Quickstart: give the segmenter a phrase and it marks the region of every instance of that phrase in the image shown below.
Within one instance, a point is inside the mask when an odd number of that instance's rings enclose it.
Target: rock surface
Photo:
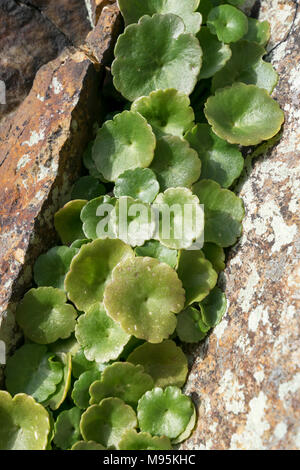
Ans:
[[[110,2],[106,0],[24,0],[20,1],[14,0],[0,0],[0,48],[1,52],[0,59],[0,79],[6,84],[6,104],[0,104],[0,119],[15,109],[24,99],[30,90],[37,71],[41,66],[57,57],[66,46],[81,44],[94,25],[102,7]]]
[[[106,111],[101,93],[101,84],[104,79],[105,66],[104,58],[113,46],[112,40],[119,15],[116,6],[112,5],[102,11],[99,22],[107,33],[99,38],[98,56],[103,61],[96,67],[83,51],[73,48],[66,48],[58,58],[41,68],[37,74],[31,92],[13,116],[0,128],[0,179],[1,183],[0,204],[0,334],[0,339],[6,341],[7,353],[19,339],[14,322],[14,307],[32,281],[32,265],[37,256],[56,241],[53,224],[53,214],[68,200],[72,183],[77,179],[81,169],[81,158],[86,145],[93,136],[93,124],[102,120]],[[89,46],[90,55],[94,55],[93,48]]]
[[[299,228],[299,194],[300,173],[299,169],[300,49],[299,39],[300,29],[300,11],[296,1],[269,0],[256,3],[255,9],[261,20],[270,20],[272,29],[272,39],[269,45],[269,58],[279,73],[279,82],[274,95],[285,111],[286,119],[282,139],[272,150],[254,160],[249,157],[246,171],[238,186],[246,208],[243,237],[229,254],[226,270],[222,280],[229,302],[228,312],[204,344],[194,350],[190,350],[191,370],[186,390],[197,402],[199,409],[199,419],[197,428],[192,437],[183,445],[182,449],[300,449],[300,334],[299,297],[299,259],[300,251]],[[250,7],[255,2],[247,2]]]

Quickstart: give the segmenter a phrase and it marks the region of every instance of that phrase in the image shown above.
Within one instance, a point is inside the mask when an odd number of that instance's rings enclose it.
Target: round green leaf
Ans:
[[[98,405],[91,405],[83,414],[81,420],[80,427],[83,438],[88,441],[91,440],[101,444],[107,448],[118,448],[118,444],[126,430],[136,428],[137,424],[137,421],[135,413],[131,407],[118,398],[106,398]]]
[[[189,343],[196,343],[203,340],[207,334],[210,329],[207,325],[203,324],[200,311],[192,307],[189,307],[179,314],[177,318],[177,324],[176,331],[179,338],[182,342]]]
[[[86,238],[82,230],[82,224],[80,218],[80,214],[82,209],[87,202],[86,200],[73,200],[69,202],[55,214],[54,219],[54,225],[57,232],[63,244],[69,245],[77,239]]]
[[[184,303],[184,291],[175,271],[166,264],[152,258],[144,257],[138,257],[122,261],[113,271],[112,281],[107,285],[104,294],[104,302],[107,313],[129,334],[152,343],[158,343],[172,334],[176,326],[176,318],[174,314],[182,310]]]
[[[199,0],[186,0],[183,2],[176,0],[118,0],[119,7],[124,18],[126,25],[137,23],[142,16],[147,15],[151,16],[157,13],[163,14],[172,13],[182,18],[185,24],[186,30],[187,32],[195,34],[200,28],[202,16],[197,12],[195,12],[199,4]]]
[[[189,423],[186,428],[184,432],[177,437],[177,438],[172,440],[172,444],[176,445],[184,441],[189,438],[195,427],[197,419],[197,415],[196,410],[194,407],[194,411]]]
[[[65,303],[67,299],[65,294],[62,290],[51,287],[41,287],[29,290],[17,307],[16,316],[17,322],[22,329],[27,338],[34,342],[41,344],[49,344],[54,342],[60,338],[64,339],[69,337],[75,328],[77,313],[73,306]]]
[[[105,194],[106,190],[103,184],[100,183],[98,179],[92,176],[84,176],[79,178],[75,184],[72,190],[71,199],[81,199],[90,200]]]
[[[53,410],[57,410],[62,404],[65,400],[69,391],[71,383],[72,359],[71,353],[62,353],[58,355],[58,356],[63,367],[63,379],[58,385],[54,394],[50,396],[50,397],[47,401],[43,403],[44,406],[48,406]]]
[[[185,137],[193,149],[197,151],[202,164],[201,176],[200,179],[211,179],[217,182],[222,186],[226,188],[230,187],[235,180],[240,176],[244,166],[244,159],[238,148],[238,146],[230,144],[216,135],[208,124],[197,124]]]
[[[109,181],[116,181],[120,175],[126,171],[131,169],[148,167],[152,161],[154,155],[155,141],[155,137],[150,126],[147,122],[144,117],[137,113],[130,111],[125,111],[117,115],[110,121],[105,122],[101,129],[98,131],[93,148],[93,158],[96,166],[100,173]]]
[[[88,202],[83,208],[80,215],[81,220],[83,224],[82,228],[84,233],[89,239],[94,240],[98,238],[115,238],[115,234],[113,228],[111,224],[111,214],[113,210],[116,203],[116,199],[108,196],[101,196]]]
[[[247,85],[243,83],[234,83],[231,87],[227,87],[223,89],[217,90],[216,94],[208,99],[205,106],[205,114],[208,121],[217,135],[231,143],[236,143],[246,146],[259,144],[261,141],[269,139],[278,133],[284,120],[284,113],[280,108],[278,103],[269,96],[266,90],[261,89],[254,85]]]
[[[48,411],[50,426],[50,428],[48,436],[48,443],[46,449],[47,450],[52,450],[52,443],[54,436],[54,426],[55,424],[52,412],[50,410],[46,410]]]
[[[212,33],[217,35],[219,41],[226,43],[236,42],[240,39],[247,33],[248,29],[248,21],[246,15],[238,9],[232,6],[228,5],[221,5],[212,9],[208,15],[207,24],[211,32]]]
[[[159,191],[159,184],[153,171],[147,168],[137,168],[133,170],[128,170],[123,173],[117,180],[114,189],[114,193],[117,198],[124,196],[128,196],[134,199],[138,199],[144,202],[149,203],[153,202]]]
[[[58,246],[52,248],[46,253],[39,256],[34,266],[34,280],[38,286],[51,286],[57,288],[64,289],[64,282],[65,276],[69,269],[73,257],[78,253],[78,249],[64,246]]]
[[[145,392],[152,389],[154,385],[152,377],[146,373],[141,365],[134,365],[128,362],[115,362],[115,363],[107,367],[103,373],[100,380],[95,381],[90,388],[90,395],[91,397],[90,404],[99,404],[104,398],[113,397],[119,398],[134,408],[136,408],[138,401]]]
[[[34,344],[25,344],[14,353],[8,360],[5,372],[6,376],[6,389],[13,395],[20,393],[25,393],[32,396],[36,401],[41,402],[45,401],[49,396],[55,392],[57,384],[61,381],[63,376],[62,365],[54,359],[54,355],[47,352],[46,346]]]
[[[117,200],[114,211],[112,212],[111,221],[114,231],[119,239],[132,246],[142,246],[146,240],[150,240],[155,235],[156,224],[155,215],[152,208],[149,204],[139,201],[127,196],[122,196]]]
[[[197,195],[204,206],[205,218],[205,241],[214,243],[222,247],[227,247],[235,244],[239,236],[240,238],[242,231],[242,221],[245,213],[244,208],[243,201],[232,192],[226,189],[222,189],[218,183],[210,180],[203,180],[193,185],[193,190]]]
[[[215,327],[221,320],[226,311],[227,307],[227,302],[225,294],[216,286],[210,293],[200,304],[202,319],[205,324],[209,327]]]
[[[60,355],[62,353],[66,354],[69,353],[73,356],[77,353],[80,348],[80,347],[76,339],[74,334],[72,334],[68,339],[62,340],[58,340],[54,343],[48,345],[48,350],[53,353],[56,354]]]
[[[74,382],[72,393],[72,398],[74,402],[77,407],[83,409],[87,409],[89,405],[90,396],[89,389],[93,382],[97,381],[101,375],[100,371],[95,369],[91,369],[81,374],[78,380]]]
[[[270,25],[268,21],[264,21],[262,22],[250,17],[248,19],[248,30],[247,34],[242,38],[244,39],[253,42],[255,42],[263,46],[265,46],[268,42],[270,38]]]
[[[137,256],[155,258],[162,262],[167,264],[173,268],[177,266],[178,253],[177,250],[173,250],[166,247],[156,240],[148,240],[143,246],[134,248]]]
[[[78,441],[72,446],[71,450],[81,451],[88,450],[105,450],[105,448],[100,444],[93,441]]]
[[[84,352],[83,348],[80,348],[72,358],[72,373],[74,377],[78,379],[84,372],[94,369],[101,372],[101,371],[104,366],[105,365],[99,364],[98,364],[94,361],[88,361],[84,353]]]
[[[206,259],[210,261],[214,269],[218,274],[225,269],[225,254],[223,248],[213,243],[204,243],[202,250],[206,258]]]
[[[262,58],[265,53],[264,49],[261,45],[248,41],[242,40],[232,45],[231,44],[232,56],[223,69],[218,72],[214,77],[212,83],[212,92],[215,92],[219,88],[224,88],[225,86],[229,86],[236,82],[242,82],[246,84],[252,84],[265,89],[270,93],[272,92],[278,81],[278,76],[272,65],[262,60]]]
[[[203,213],[198,198],[194,196],[190,190],[186,188],[179,187],[177,188],[168,188],[165,192],[158,195],[154,203],[154,207],[159,213],[159,228],[157,237],[163,245],[171,249],[185,249],[189,248],[203,236]]]
[[[203,252],[198,250],[188,251],[180,251],[178,267],[178,275],[181,280],[186,293],[186,305],[189,305],[194,302],[199,301],[206,297],[212,288],[216,285],[217,279],[217,274],[212,267],[211,263],[205,259]]]
[[[170,440],[164,436],[160,437],[156,436],[152,436],[148,433],[144,432],[138,432],[134,429],[130,429],[125,432],[118,446],[118,450],[149,450],[147,451],[156,450],[172,450],[172,446]]]
[[[200,31],[197,35],[199,41],[203,52],[203,61],[200,73],[199,79],[206,79],[211,77],[217,72],[222,69],[231,56],[231,50],[229,46],[219,41],[214,34],[211,33],[207,27],[202,27]]]
[[[154,386],[163,388],[169,385],[174,385],[180,387],[182,387],[185,383],[188,371],[188,366],[187,359],[180,347],[177,347],[173,340],[166,340],[161,343],[155,344],[145,343],[134,350],[128,357],[128,362],[142,365],[144,369],[154,380]]]
[[[149,96],[143,96],[134,101],[131,108],[132,110],[141,113],[151,126],[157,138],[159,138],[165,135],[172,135],[182,137],[193,125],[195,117],[192,107],[190,105],[189,97],[185,94],[180,92],[175,89],[166,89],[151,92]]]
[[[189,145],[186,141],[171,135],[160,138],[157,142],[154,159],[151,165],[151,169],[155,172],[162,192],[169,188],[182,187],[191,187],[193,183],[199,179],[201,171],[201,162],[196,152]]]
[[[109,317],[107,315],[102,305],[98,303],[93,305],[86,314],[80,316],[76,325],[75,334],[79,344],[83,347],[86,358],[90,361],[96,360],[95,361],[104,363],[117,358],[122,351],[125,345],[131,337],[123,331],[120,326]]]
[[[174,88],[189,95],[195,86],[200,69],[202,52],[198,40],[191,34],[186,34],[184,22],[177,16],[172,14],[161,15],[156,14],[151,17],[145,16],[140,19],[138,24],[133,24],[127,27],[124,33],[119,36],[115,49],[115,59],[112,65],[112,72],[116,89],[121,92],[124,97],[130,101],[134,101],[137,97],[148,96],[151,92],[159,89]]]
[[[155,388],[151,391],[146,392],[144,396],[140,400],[138,406],[138,420],[140,429],[153,435],[165,436],[171,439],[176,438],[184,432],[189,423],[194,411],[194,407],[190,398],[182,394],[178,387],[170,386],[165,389]]]
[[[83,238],[85,239],[79,239],[74,241],[70,246],[70,248],[75,248],[80,249],[81,247],[82,246],[86,244],[91,242],[93,240],[89,239]],[[85,205],[84,207],[86,207]]]
[[[103,295],[106,284],[110,279],[113,268],[122,260],[134,256],[134,252],[130,247],[119,240],[104,239],[104,240],[99,239],[83,246],[78,254],[73,260],[71,264],[70,270],[65,279],[65,288],[68,294],[69,299],[76,305],[79,310],[85,311],[94,304],[103,300]]]
[[[81,435],[79,426],[81,417],[81,409],[74,407],[72,408],[61,412],[58,416],[56,421],[55,426],[54,444],[61,449],[65,450],[69,449],[80,439]]]
[[[30,396],[23,394],[17,394],[13,399],[7,391],[0,391],[0,450],[45,450],[48,443],[48,437],[50,430],[50,420],[47,411]]]

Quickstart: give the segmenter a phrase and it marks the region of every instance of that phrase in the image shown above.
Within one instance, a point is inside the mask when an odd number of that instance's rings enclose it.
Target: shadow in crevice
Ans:
[[[258,19],[259,14],[260,12],[261,4],[261,0],[256,0],[254,5],[253,6],[251,10],[250,17],[255,18],[253,19]]]

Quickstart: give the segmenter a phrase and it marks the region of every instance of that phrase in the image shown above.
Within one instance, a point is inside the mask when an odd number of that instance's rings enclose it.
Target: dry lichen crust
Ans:
[[[213,331],[208,340],[198,348],[190,348],[192,367],[185,392],[192,395],[198,406],[199,418],[196,430],[189,440],[182,445],[181,449],[212,449],[216,450],[239,449],[295,450],[300,448],[300,371],[299,316],[296,312],[299,254],[298,208],[300,179],[297,160],[300,144],[298,127],[299,111],[299,66],[300,54],[299,45],[300,21],[299,8],[294,1],[270,0],[261,3],[259,20],[270,20],[272,34],[268,50],[273,52],[266,57],[271,61],[279,75],[279,82],[273,95],[285,112],[286,121],[280,143],[256,160],[247,159],[246,170],[237,187],[245,203],[246,215],[243,225],[244,234],[236,247],[230,252],[223,282],[229,303],[228,311],[223,320]],[[253,7],[254,1],[247,1],[246,5]]]

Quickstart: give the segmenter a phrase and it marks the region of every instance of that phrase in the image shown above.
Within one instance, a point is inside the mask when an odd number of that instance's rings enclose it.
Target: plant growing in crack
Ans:
[[[244,212],[243,201],[230,189],[243,171],[242,146],[265,145],[278,134],[284,119],[283,112],[270,95],[277,81],[277,75],[271,65],[262,60],[270,33],[267,23],[248,18],[239,8],[244,0],[218,1],[189,0],[185,2],[153,0],[118,0],[126,25],[116,44],[112,72],[115,87],[127,101],[124,106],[108,118],[82,156],[87,172],[74,186],[71,200],[55,214],[54,224],[62,243],[39,257],[34,268],[36,287],[27,292],[17,308],[17,321],[27,340],[9,360],[6,369],[6,392],[0,392],[0,420],[4,425],[0,432],[0,449],[45,449],[54,448],[80,450],[166,450],[188,438],[196,425],[197,413],[192,400],[182,392],[188,373],[188,366],[182,343],[199,343],[221,320],[227,307],[226,296],[217,285],[218,275],[225,267],[224,249],[233,245],[241,235]],[[164,232],[164,211],[169,214],[169,233]],[[121,208],[124,201],[128,210],[124,219]],[[99,232],[99,224],[106,225],[106,231]],[[202,217],[205,226],[194,223]],[[127,236],[120,231],[121,220]],[[140,211],[145,217],[141,223]]]

